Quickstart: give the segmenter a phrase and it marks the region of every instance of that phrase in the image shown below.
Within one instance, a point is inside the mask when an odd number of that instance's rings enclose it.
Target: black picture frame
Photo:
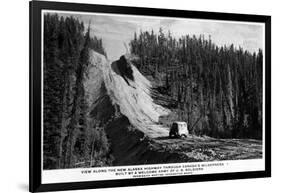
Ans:
[[[206,181],[254,178],[271,177],[271,17],[263,15],[253,15],[243,14],[223,13],[177,10],[133,7],[115,6],[111,6],[88,4],[54,2],[38,1],[31,1],[29,3],[30,19],[29,17],[30,25],[30,75],[29,79],[30,91],[29,105],[30,111],[29,119],[30,127],[30,147],[29,151],[30,155],[29,172],[29,192],[55,191],[84,189],[114,187],[133,186],[159,184],[163,184]],[[115,180],[97,181],[66,183],[46,184],[42,184],[41,179],[41,155],[42,151],[41,146],[41,107],[42,103],[41,98],[41,20],[42,9],[55,10],[89,12],[126,14],[135,15],[158,16],[205,19],[232,21],[257,22],[265,24],[265,101],[265,124],[266,128],[265,133],[265,171],[260,171],[229,173],[210,174],[186,176],[158,177],[152,178],[133,179]]]

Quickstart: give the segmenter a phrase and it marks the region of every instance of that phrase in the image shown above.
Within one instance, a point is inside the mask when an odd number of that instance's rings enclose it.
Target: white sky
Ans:
[[[227,22],[212,20],[191,19],[160,17],[122,15],[112,14],[97,14],[93,13],[83,14],[77,14],[73,12],[69,13],[64,12],[62,13],[57,12],[59,15],[76,17],[83,21],[86,28],[91,20],[91,26],[92,34],[102,39],[109,59],[114,60],[118,58],[127,51],[126,50],[124,43],[128,44],[131,39],[133,39],[134,32],[149,30],[149,31],[154,30],[154,32],[158,32],[161,26],[166,34],[169,29],[173,36],[177,38],[181,37],[183,35],[194,35],[198,36],[202,33],[207,39],[210,34],[213,42],[218,45],[229,45],[233,43],[236,47],[240,46],[246,50],[252,52],[257,51],[260,47],[262,50],[264,43],[264,25],[257,23]]]

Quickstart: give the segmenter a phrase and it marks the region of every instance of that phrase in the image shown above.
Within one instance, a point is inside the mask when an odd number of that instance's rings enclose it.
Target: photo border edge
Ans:
[[[161,9],[153,8],[116,6],[58,2],[38,1],[30,1],[29,4],[29,87],[29,192],[46,191],[73,190],[81,189],[102,188],[133,186],[142,185],[165,184],[193,182],[208,181],[241,179],[271,177],[271,16],[265,15],[256,15],[240,14],[196,11]],[[104,12],[105,8],[107,13],[115,13],[132,14],[133,11],[137,10],[136,15],[142,14],[147,15],[148,10],[154,10],[158,16],[165,16],[189,18],[190,14],[195,14],[194,18],[222,20],[222,16],[227,16],[226,20],[240,21],[241,17],[243,17],[242,21],[258,22],[265,23],[265,99],[265,160],[265,171],[263,171],[210,174],[187,176],[176,176],[140,179],[144,182],[137,179],[112,180],[83,182],[48,184],[41,184],[41,148],[38,143],[39,140],[41,147],[41,137],[36,139],[34,136],[41,135],[41,131],[35,130],[36,126],[41,127],[41,118],[38,114],[41,110],[41,72],[41,66],[35,65],[39,60],[41,64],[41,40],[41,25],[41,9],[53,9],[55,6],[61,9],[66,6],[67,10],[79,9],[84,8],[78,11],[92,10],[95,6],[95,9],[100,8],[98,12]],[[164,15],[158,14],[161,10]],[[123,13],[129,10],[130,13]],[[79,8],[75,7],[79,4]]]

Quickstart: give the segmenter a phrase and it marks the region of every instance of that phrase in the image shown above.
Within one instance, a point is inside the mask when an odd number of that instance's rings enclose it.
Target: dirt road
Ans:
[[[262,140],[244,139],[218,139],[207,137],[200,137],[191,135],[186,138],[182,139],[171,139],[167,137],[161,137],[153,139],[152,145],[155,150],[171,152],[172,153],[179,153],[190,158],[195,159],[192,161],[202,161],[225,160],[253,159],[262,158]]]

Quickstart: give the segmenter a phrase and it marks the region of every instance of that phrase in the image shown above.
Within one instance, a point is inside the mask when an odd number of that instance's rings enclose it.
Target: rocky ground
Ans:
[[[201,137],[189,135],[187,138],[179,139],[171,139],[167,137],[160,137],[153,140],[152,147],[160,151],[163,151],[182,154],[190,158],[194,161],[204,161],[227,160],[254,159],[262,158],[262,140],[244,139],[218,139],[212,138],[205,136],[206,137]]]

